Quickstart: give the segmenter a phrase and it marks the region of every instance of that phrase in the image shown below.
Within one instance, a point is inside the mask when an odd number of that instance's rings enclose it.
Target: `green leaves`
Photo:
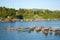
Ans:
[[[60,11],[56,10],[57,11],[53,11],[46,9],[47,10],[41,9],[23,9],[21,8],[18,10],[12,8],[0,7],[0,17],[3,18],[7,18],[9,15],[11,20],[11,18],[17,18],[17,16],[22,15],[24,19],[35,19],[35,17],[33,16],[37,15],[37,16],[42,18],[43,19],[60,19]],[[38,19],[38,18],[37,17],[37,19]]]

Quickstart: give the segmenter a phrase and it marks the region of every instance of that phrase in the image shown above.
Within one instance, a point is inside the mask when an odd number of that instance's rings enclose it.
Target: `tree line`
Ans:
[[[23,9],[23,8],[19,8],[18,10],[14,9],[14,8],[6,8],[6,7],[0,7],[0,19],[8,19],[8,16],[9,16],[9,19],[18,18],[18,16],[22,15],[23,16],[23,19],[34,19],[35,20],[36,18],[39,19],[40,18],[40,19],[57,19],[60,20],[60,10],[54,10],[53,12],[52,10],[48,10],[48,9]],[[36,15],[37,15],[37,16]],[[36,17],[35,16],[36,16]]]

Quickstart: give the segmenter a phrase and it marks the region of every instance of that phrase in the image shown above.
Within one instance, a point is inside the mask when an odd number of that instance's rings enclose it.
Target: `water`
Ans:
[[[43,32],[38,32],[34,31],[30,33],[27,31],[24,32],[15,30],[11,30],[11,31],[5,29],[9,27],[16,28],[20,28],[21,27],[26,28],[30,27],[39,26],[37,27],[44,26],[45,28],[54,27],[60,27],[60,20],[51,20],[49,21],[33,21],[29,22],[31,21],[27,22],[17,22],[19,21],[15,22],[8,23],[6,22],[0,23],[0,40],[60,40],[60,35],[55,35],[53,32],[52,34],[48,33],[48,35],[41,33]]]

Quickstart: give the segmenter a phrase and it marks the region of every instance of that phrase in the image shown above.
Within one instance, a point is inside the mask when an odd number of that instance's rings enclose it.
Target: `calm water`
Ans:
[[[7,27],[18,28],[22,27],[25,28],[30,27],[39,26],[37,27],[44,26],[45,28],[54,27],[60,27],[60,20],[52,20],[50,21],[36,21],[38,22],[34,21],[30,22],[31,21],[27,22],[18,22],[6,23],[7,22],[0,23],[0,40],[60,40],[60,35],[55,35],[54,33],[50,34],[50,33],[47,35],[43,34],[42,32],[38,32],[34,31],[30,33],[27,31],[24,32],[15,30],[11,31],[6,30]]]

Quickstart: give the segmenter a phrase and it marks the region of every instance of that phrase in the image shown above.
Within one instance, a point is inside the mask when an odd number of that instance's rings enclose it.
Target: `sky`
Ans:
[[[60,0],[0,0],[0,8],[2,6],[3,7],[4,6],[8,8],[13,8],[17,9],[22,8],[31,9],[35,8],[39,9],[43,9],[56,10],[60,10]]]

